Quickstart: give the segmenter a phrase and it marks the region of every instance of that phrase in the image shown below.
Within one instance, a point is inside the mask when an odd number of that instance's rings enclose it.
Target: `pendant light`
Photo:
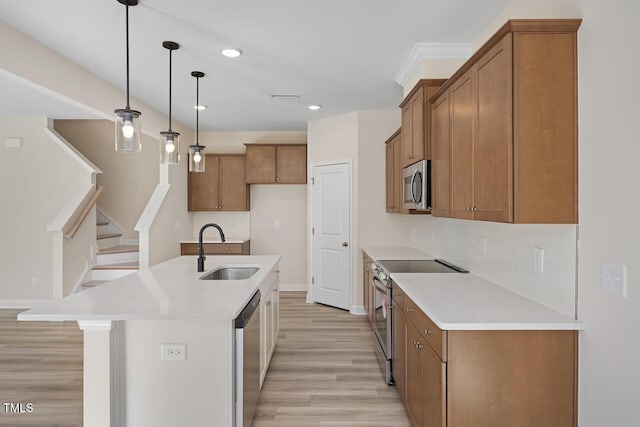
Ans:
[[[171,126],[172,122],[172,51],[179,49],[179,44],[171,41],[163,41],[163,47],[169,50],[169,126],[168,131],[159,132],[161,136],[160,153],[161,163],[166,164],[171,164],[175,165],[179,163],[179,143],[180,133],[173,131]]]
[[[130,108],[129,81],[129,7],[138,5],[138,0],[116,0],[120,3],[125,5],[126,9],[126,88],[127,103],[125,109],[117,109],[114,111],[115,115],[114,124],[115,122],[115,150],[121,152],[141,152],[141,122],[140,120],[141,112]]]
[[[199,144],[199,109],[196,109],[196,145],[189,145],[189,172],[193,172],[196,173],[205,171],[205,149],[206,147]],[[196,78],[196,105],[200,105],[199,100],[199,79],[205,76],[204,72],[194,71],[190,74]]]

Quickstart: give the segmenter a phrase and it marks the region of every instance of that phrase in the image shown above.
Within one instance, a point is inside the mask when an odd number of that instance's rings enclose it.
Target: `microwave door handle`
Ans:
[[[416,200],[415,194],[414,191],[414,185],[416,177],[419,172],[417,168],[412,175],[411,182],[411,186],[410,184],[411,190],[411,194],[412,200],[415,206],[418,207],[418,203]]]

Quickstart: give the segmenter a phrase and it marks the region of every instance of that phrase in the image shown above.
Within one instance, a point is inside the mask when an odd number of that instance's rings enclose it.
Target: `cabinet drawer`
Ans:
[[[405,305],[404,300],[404,292],[394,283],[396,282],[392,282],[392,297],[394,304],[398,306],[401,310],[403,310]]]
[[[404,299],[405,316],[417,329],[441,360],[446,362],[447,358],[446,349],[446,332],[437,327],[433,321],[425,314],[417,306],[410,298],[405,296]]]
[[[205,255],[243,255],[243,243],[206,243],[202,245]],[[198,255],[198,243],[181,243],[181,255]]]

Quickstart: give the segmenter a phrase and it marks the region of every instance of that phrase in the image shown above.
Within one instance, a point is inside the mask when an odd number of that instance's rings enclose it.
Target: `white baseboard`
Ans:
[[[0,300],[0,309],[30,309],[34,305],[38,303],[48,301],[46,300]]]
[[[307,291],[307,285],[305,284],[282,284],[282,282],[279,286],[281,291],[289,292],[294,291]]]
[[[366,315],[367,313],[363,305],[353,305],[355,306],[351,306],[350,313],[356,315]]]
[[[307,290],[306,303],[311,304],[315,304],[315,302],[312,298],[312,296],[310,290],[308,292]]]

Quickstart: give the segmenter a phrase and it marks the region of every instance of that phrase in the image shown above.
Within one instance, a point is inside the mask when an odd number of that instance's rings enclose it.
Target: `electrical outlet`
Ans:
[[[627,279],[626,266],[606,262],[602,264],[602,284],[601,284],[603,291],[621,297],[626,298]]]
[[[480,249],[481,255],[486,256],[488,255],[488,239],[486,236],[482,236],[480,242]]]
[[[186,344],[161,344],[161,360],[186,360]]]
[[[543,273],[544,271],[544,250],[543,248],[535,247],[534,250],[534,271],[537,273]]]
[[[175,231],[180,231],[181,229],[181,224],[180,222],[176,222],[175,225]]]
[[[31,281],[31,285],[33,288],[37,288],[38,286],[38,277],[34,277],[36,276],[32,277]]]
[[[280,219],[274,219],[274,228],[279,228],[280,226]]]

